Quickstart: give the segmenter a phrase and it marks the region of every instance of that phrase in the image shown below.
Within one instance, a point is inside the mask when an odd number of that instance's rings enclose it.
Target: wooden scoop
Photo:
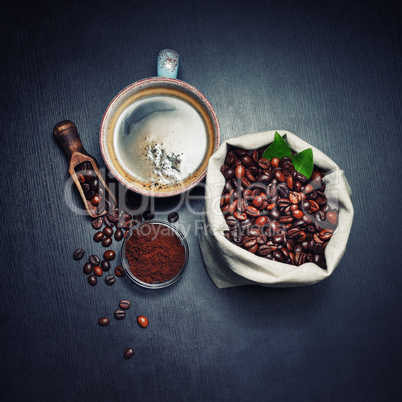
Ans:
[[[86,208],[90,216],[94,218],[101,216],[114,209],[117,204],[116,199],[108,187],[99,171],[97,160],[87,153],[81,142],[76,125],[72,121],[66,120],[55,125],[53,131],[55,137],[60,144],[69,159],[69,172],[73,179],[80,193]],[[98,179],[98,187],[93,188],[93,178]]]

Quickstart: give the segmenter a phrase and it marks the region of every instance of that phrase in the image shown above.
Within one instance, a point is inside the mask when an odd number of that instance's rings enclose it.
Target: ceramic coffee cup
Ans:
[[[155,197],[167,197],[182,193],[192,188],[204,178],[209,158],[219,146],[220,130],[216,113],[207,99],[193,86],[176,78],[179,60],[177,52],[166,48],[158,53],[158,77],[148,78],[135,82],[118,93],[105,111],[100,130],[100,145],[103,158],[110,172],[127,188],[144,195]]]

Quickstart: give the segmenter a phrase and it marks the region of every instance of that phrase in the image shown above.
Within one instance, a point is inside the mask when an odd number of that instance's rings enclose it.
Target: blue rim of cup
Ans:
[[[137,285],[143,288],[152,289],[158,289],[165,288],[172,285],[179,280],[182,276],[187,266],[189,257],[189,250],[187,241],[185,237],[181,231],[176,227],[168,222],[160,220],[147,220],[141,222],[135,226],[131,228],[125,237],[122,245],[121,252],[121,258],[122,264],[127,276]],[[144,282],[139,279],[131,272],[129,263],[127,258],[125,254],[125,250],[126,244],[128,240],[131,236],[134,230],[135,230],[146,224],[156,224],[165,226],[172,230],[176,236],[180,239],[185,251],[185,260],[183,265],[178,273],[172,278],[166,281],[162,282],[158,282],[150,283]]]

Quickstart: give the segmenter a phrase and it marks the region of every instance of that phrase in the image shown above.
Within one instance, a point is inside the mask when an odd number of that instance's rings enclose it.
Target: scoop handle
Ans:
[[[179,62],[179,56],[178,52],[172,49],[163,49],[158,53],[157,62],[157,73],[158,77],[172,78],[176,79],[178,74]]]
[[[70,120],[66,120],[60,122],[55,125],[53,129],[53,133],[57,141],[59,142],[67,156],[70,159],[75,152],[77,152],[90,156],[86,151],[83,146],[80,139],[76,125]]]

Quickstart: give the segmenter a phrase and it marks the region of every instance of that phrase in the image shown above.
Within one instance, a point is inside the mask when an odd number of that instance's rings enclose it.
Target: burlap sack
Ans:
[[[224,288],[242,285],[255,284],[271,287],[293,287],[314,284],[328,277],[334,270],[339,263],[345,251],[352,224],[354,212],[350,197],[351,191],[347,181],[339,167],[328,157],[320,151],[288,131],[280,130],[275,130],[246,135],[225,141],[210,159],[206,179],[206,209],[204,217],[204,227],[199,236],[200,246],[204,262],[208,273],[212,280],[218,288]],[[249,252],[228,241],[224,236],[224,231],[228,229],[224,218],[220,210],[220,200],[225,180],[220,170],[225,159],[228,144],[247,149],[254,149],[269,145],[274,139],[275,131],[284,136],[292,150],[299,152],[309,147],[313,148],[313,156],[315,165],[325,170],[326,194],[330,205],[339,209],[338,226],[325,250],[327,269],[323,269],[313,263],[306,263],[298,267],[269,260]]]

